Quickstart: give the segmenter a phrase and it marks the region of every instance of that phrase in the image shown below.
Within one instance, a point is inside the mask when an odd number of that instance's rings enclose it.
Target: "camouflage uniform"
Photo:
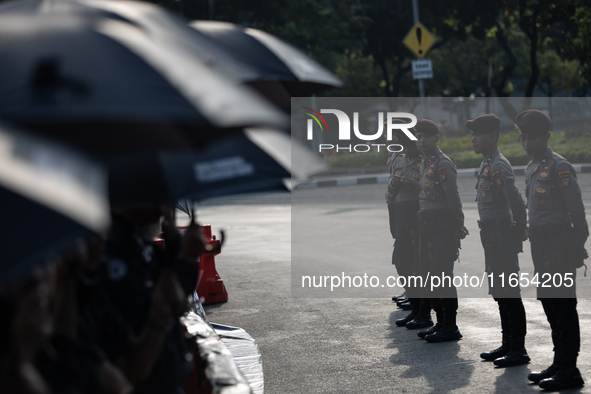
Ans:
[[[530,226],[529,230],[532,256],[536,273],[539,275],[540,284],[544,283],[548,276],[558,274],[564,283],[565,274],[570,274],[574,284],[570,287],[563,286],[546,288],[538,286],[537,295],[541,301],[551,327],[555,354],[555,363],[559,363],[562,367],[575,367],[580,345],[580,334],[575,284],[576,268],[583,264],[584,252],[583,245],[589,234],[580,190],[574,169],[563,157],[555,153],[549,146],[545,158],[538,163],[529,162],[525,172],[527,204]]]
[[[529,235],[534,266],[539,280],[537,295],[541,301],[552,331],[552,339],[554,346],[554,362],[548,369],[528,376],[531,381],[538,382],[542,388],[556,390],[582,386],[584,382],[576,365],[580,344],[580,333],[575,284],[576,268],[582,266],[587,254],[584,248],[584,244],[589,234],[582,198],[575,171],[565,158],[553,152],[548,146],[545,155],[537,162],[531,161],[525,171],[527,204],[529,224]],[[515,125],[527,143],[527,139],[539,134],[543,139],[551,127],[551,119],[539,110],[528,110],[519,114],[515,120]],[[572,278],[572,287],[565,286],[567,276]],[[552,287],[543,287],[543,283],[550,283]]]
[[[450,159],[437,147],[432,156],[423,158],[420,179],[421,191],[419,195],[420,209],[419,215],[420,223],[420,268],[423,274],[453,276],[453,266],[459,255],[460,239],[459,233],[464,221],[464,217],[457,185],[457,172],[456,167]],[[458,305],[456,288],[453,284],[449,287],[436,289],[435,294],[430,294],[431,300],[431,305],[437,314],[439,323],[450,326],[455,326]]]
[[[403,184],[399,187],[391,190],[390,196],[394,202],[393,204],[397,218],[396,227],[396,236],[392,258],[392,262],[396,267],[399,276],[407,277],[415,274],[415,269],[418,259],[418,220],[417,213],[419,210],[418,189]],[[392,175],[402,176],[406,178],[413,179],[418,183],[420,176],[420,167],[423,155],[419,154],[414,160],[410,160],[405,154],[399,154],[396,158],[392,166]],[[413,290],[406,286],[405,290],[413,308],[413,312],[417,314],[420,304],[420,300],[415,297]]]

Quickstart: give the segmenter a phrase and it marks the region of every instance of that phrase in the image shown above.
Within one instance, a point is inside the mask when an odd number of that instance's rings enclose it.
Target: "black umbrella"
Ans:
[[[114,161],[111,167],[110,183],[110,197],[112,205],[119,205],[143,203],[159,203],[185,198],[200,200],[215,197],[261,191],[285,191],[290,188],[285,179],[292,177],[300,178],[306,174],[324,168],[320,160],[297,145],[292,145],[289,137],[282,132],[261,129],[257,130],[249,129],[242,134],[220,139],[210,144],[202,150],[194,152],[162,152],[155,154],[125,157]],[[293,168],[291,163],[301,163]]]
[[[210,21],[196,21],[191,24],[192,28],[182,19],[153,4],[138,1],[88,0],[18,0],[0,4],[0,13],[5,15],[62,13],[89,16],[99,16],[112,19],[126,21],[138,27],[158,43],[172,49],[190,53],[202,63],[225,74],[231,80],[240,83],[246,83],[274,103],[289,108],[291,96],[306,96],[331,88],[339,88],[343,86],[343,82],[321,65],[301,51],[271,35],[256,29],[244,28],[229,23]]]
[[[252,86],[268,97],[279,97],[281,90],[289,96],[309,96],[313,93],[333,88],[340,88],[344,83],[324,67],[300,50],[272,35],[257,29],[246,28],[226,22],[210,21],[193,21],[190,25],[197,30],[207,36],[234,55],[239,60],[256,70],[259,75],[259,79],[246,81]]]
[[[285,123],[284,116],[249,91],[229,82],[226,77],[213,70],[195,56],[155,40],[142,29],[125,20],[60,13],[38,15],[4,15],[0,20],[0,118],[45,132],[74,144],[90,146],[100,154],[150,149],[169,149],[198,146],[223,134],[221,129],[234,130],[253,125],[269,125],[281,128]]]
[[[118,161],[111,173],[118,180],[112,190],[118,202],[162,201],[186,195],[201,198],[252,191],[283,188],[283,179],[290,176],[288,171],[280,170],[273,158],[268,166],[260,165],[270,158],[258,148],[250,150],[249,162],[256,163],[257,173],[229,182],[210,182],[196,186],[192,176],[185,178],[180,174],[189,174],[188,165],[198,158],[212,161],[215,157],[211,153],[195,155],[188,150],[181,153],[170,153],[173,149],[195,147],[224,135],[219,132],[209,133],[205,126],[187,130],[185,122],[153,119],[170,100],[155,93],[150,102],[155,107],[143,118],[134,116],[134,111],[146,111],[144,106],[118,108],[112,119],[99,114],[98,120],[85,123],[82,128],[77,122],[64,123],[63,116],[52,113],[58,120],[45,119],[34,127],[95,154],[110,155],[150,150],[168,151],[162,154],[131,156]],[[123,31],[131,31],[130,35],[115,34],[119,40],[132,43],[131,48],[137,52],[137,40],[146,45],[139,45],[142,54],[153,47],[181,58],[188,57],[198,65],[206,65],[232,74],[236,81],[259,78],[248,66],[241,65],[216,44],[160,8],[142,2],[111,1],[23,0],[0,5],[0,14],[16,16],[31,15],[44,22],[66,18],[74,20],[88,29],[88,25],[104,34],[107,26]],[[216,100],[217,92],[213,92],[211,101],[203,98],[202,105],[209,109],[216,109],[221,122],[227,122],[217,127],[229,127],[227,123],[240,111],[236,109],[226,117],[219,102],[223,99],[234,100],[240,98],[227,89],[226,94]],[[314,170],[320,167],[314,157],[301,152],[299,166],[284,165],[298,177],[307,175],[310,162]],[[159,167],[164,157],[168,174],[164,184],[157,180],[159,172],[145,169]],[[216,81],[196,73],[201,85],[195,89],[206,89]],[[229,140],[220,144],[218,159],[224,160],[226,151],[232,151]],[[281,147],[282,156],[288,157],[291,152],[289,138],[284,135],[288,142]],[[138,171],[149,176],[140,183],[141,187],[129,188],[130,184],[136,184],[143,177],[133,175]],[[241,128],[230,129],[236,136],[233,140],[241,144],[245,137],[238,136]],[[258,138],[263,147],[279,138]],[[272,123],[280,118],[273,112],[271,119],[261,119],[260,123]],[[98,108],[88,104],[91,120],[95,118]],[[114,93],[128,81],[118,84],[109,80]],[[56,74],[54,65],[49,64],[43,74]],[[247,101],[246,107],[250,108],[258,102],[242,97],[242,101]],[[78,72],[79,62],[71,65],[71,72]],[[175,71],[182,63],[166,64]],[[151,38],[149,42],[142,41],[144,37],[139,31]],[[170,106],[179,112],[183,107],[178,105]],[[65,83],[69,87],[77,87],[76,83]],[[48,30],[53,33],[55,23]],[[156,63],[164,61],[156,56]],[[89,37],[96,39],[92,30]],[[152,85],[158,79],[150,79]]]
[[[79,154],[53,143],[4,127],[0,127],[0,216],[2,220],[0,235],[2,242],[2,257],[0,261],[0,286],[29,271],[32,267],[46,263],[62,249],[72,244],[75,239],[92,233],[105,231],[110,222],[110,218],[107,195],[107,175],[104,168],[90,161]]]
[[[259,79],[260,75],[257,70],[239,61],[232,55],[208,37],[189,27],[187,21],[155,4],[139,1],[111,0],[15,0],[0,4],[0,14],[5,15],[66,14],[87,17],[100,17],[113,19],[130,23],[141,29],[153,40],[158,44],[195,55],[197,61],[222,72],[232,80],[240,82]]]

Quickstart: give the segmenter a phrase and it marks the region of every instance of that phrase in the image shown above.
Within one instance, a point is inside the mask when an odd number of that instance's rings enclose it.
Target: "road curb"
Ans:
[[[389,173],[367,174],[362,170],[356,170],[356,175],[322,175],[318,176],[314,179],[298,184],[293,190],[302,190],[326,187],[347,186],[354,185],[377,184],[388,184]],[[478,172],[477,168],[463,169],[458,170],[458,178],[472,178],[477,176]],[[591,173],[591,164],[573,164],[573,167],[577,173]],[[514,166],[514,173],[519,176],[524,175],[525,166]]]

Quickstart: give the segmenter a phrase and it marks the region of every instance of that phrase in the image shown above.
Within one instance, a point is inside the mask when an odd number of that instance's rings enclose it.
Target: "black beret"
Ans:
[[[517,130],[521,133],[525,133],[542,134],[548,132],[552,126],[552,121],[546,114],[539,110],[534,109],[530,109],[519,113],[515,119],[515,125]]]
[[[419,120],[418,120],[416,125],[414,129],[415,130],[415,134],[418,133],[423,133],[435,135],[440,133],[439,127],[438,127],[436,123],[430,120],[426,119],[421,119]]]
[[[487,133],[492,132],[498,130],[501,123],[501,121],[499,117],[493,114],[484,114],[486,115],[481,115],[472,120],[467,120],[464,125],[470,130],[476,133]]]

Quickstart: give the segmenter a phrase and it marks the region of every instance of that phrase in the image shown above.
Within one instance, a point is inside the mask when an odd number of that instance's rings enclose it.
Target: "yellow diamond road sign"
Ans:
[[[417,57],[422,58],[426,55],[433,45],[435,41],[435,39],[431,33],[418,21],[411,29],[403,41],[403,44],[414,53]]]

